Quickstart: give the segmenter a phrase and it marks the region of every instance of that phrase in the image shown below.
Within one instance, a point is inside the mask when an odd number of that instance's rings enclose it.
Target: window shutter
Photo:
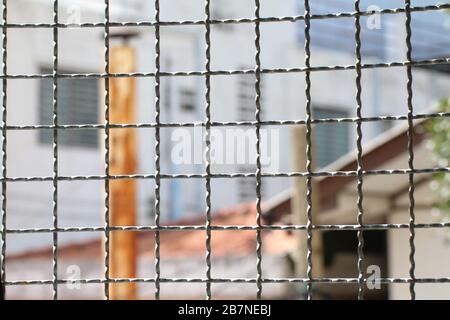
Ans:
[[[98,123],[99,109],[99,84],[97,79],[58,79],[58,125],[88,124],[94,124]],[[68,131],[60,131],[58,137],[58,143],[61,145],[92,148],[98,147],[98,129],[72,129]],[[53,108],[53,79],[42,79],[40,86],[40,106],[39,119],[41,124],[48,125],[52,124]],[[39,141],[44,144],[52,144],[52,130],[40,130]],[[45,69],[41,71],[46,74],[52,73],[51,70]]]
[[[331,163],[349,151],[349,129],[350,127],[348,123],[324,123],[324,124],[315,124],[315,134],[314,138],[315,140],[314,147],[317,167],[321,168]],[[343,118],[348,117],[348,112],[329,108],[321,108],[313,108],[313,115],[314,119]]]
[[[238,77],[237,86],[238,84],[237,109],[238,119],[241,121],[255,121],[256,106],[255,99],[256,94],[255,83],[256,79],[254,75],[242,75]],[[254,179],[244,178],[237,179],[238,189],[238,196],[239,202],[243,202],[251,200],[255,198],[255,188],[256,182]],[[236,168],[239,173],[247,173],[256,171],[256,164],[248,164],[246,165],[240,165]],[[263,82],[259,85],[263,88]]]

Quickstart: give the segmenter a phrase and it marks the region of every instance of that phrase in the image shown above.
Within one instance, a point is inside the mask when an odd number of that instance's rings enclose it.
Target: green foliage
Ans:
[[[433,160],[438,167],[450,167],[450,119],[447,117],[441,117],[429,120],[423,125],[429,135],[429,140],[427,145],[432,153]],[[431,186],[433,192],[437,197],[435,205],[435,208],[444,219],[448,221],[450,220],[450,174],[443,172],[434,174]],[[440,102],[438,112],[450,112],[450,99],[447,99]]]

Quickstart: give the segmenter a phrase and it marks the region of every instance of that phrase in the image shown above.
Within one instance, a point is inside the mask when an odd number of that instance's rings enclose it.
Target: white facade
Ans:
[[[8,184],[7,228],[52,227],[52,182],[15,182]],[[406,72],[401,68],[363,70],[363,116],[406,115]],[[205,70],[205,29],[203,25],[161,27],[161,72]],[[161,90],[161,122],[194,122],[205,121],[205,77],[192,76],[188,77],[162,77]],[[103,226],[103,181],[59,182],[59,222],[61,227],[76,226]],[[254,24],[211,25],[211,70],[255,69]],[[264,74],[262,81],[262,120],[289,120],[305,118],[304,72],[285,74]],[[72,28],[59,30],[59,68],[77,73],[103,72],[104,30],[100,28]],[[8,73],[13,74],[36,74],[44,67],[52,68],[53,42],[51,29],[12,29],[8,29]],[[261,60],[263,69],[299,67],[304,65],[303,44],[298,40],[303,22],[261,23]],[[52,176],[52,146],[39,144],[37,130],[8,132],[8,177]],[[163,222],[205,212],[205,192],[204,179],[163,179],[161,194],[161,218]],[[355,71],[312,72],[312,86],[313,106],[323,106],[348,111],[348,117],[355,117]],[[251,76],[211,76],[211,120],[216,122],[237,121],[254,121],[254,117],[243,120],[239,110],[240,81],[253,81]],[[8,80],[8,125],[37,125],[39,107],[39,80]],[[102,144],[96,149],[59,146],[59,174],[63,176],[104,175]],[[434,101],[449,94],[450,80],[445,74],[421,70],[414,70],[414,100],[417,112],[423,111]],[[9,2],[9,23],[52,22],[52,1],[22,1]],[[104,22],[102,1],[60,1],[60,22],[77,23],[73,19],[79,17],[81,22]],[[161,1],[161,20],[204,20],[204,1],[200,0]],[[251,201],[257,196],[240,198],[241,186],[238,179],[212,179],[212,206],[213,211],[244,201]],[[150,1],[133,1],[133,5],[117,6],[123,1],[111,1],[111,21],[132,21],[153,20],[154,10]],[[138,72],[154,72],[154,29],[150,27],[131,28],[140,32],[140,36],[131,42],[138,52]],[[146,77],[137,79],[138,123],[150,123],[154,121],[154,78]],[[170,159],[174,143],[171,139],[171,130],[164,128],[161,132],[162,173],[205,173],[205,165],[176,165]],[[211,8],[213,18],[226,19],[253,17],[254,1],[212,1]],[[138,129],[139,174],[154,174],[154,129]],[[151,180],[138,180],[138,224],[151,224],[155,182]],[[290,148],[290,128],[273,126],[266,129],[277,129],[279,148],[276,168],[263,168],[265,172],[292,171]],[[354,56],[314,47],[312,53],[312,66],[354,64]],[[8,235],[8,252],[51,244],[51,234],[45,235]],[[296,0],[286,0],[281,7],[278,1],[262,1],[261,16],[285,16],[301,14]],[[290,187],[290,179],[263,179],[263,201]],[[382,123],[364,124],[364,141],[370,140],[385,129]],[[181,91],[194,91],[194,110],[183,112]],[[59,241],[63,243],[100,234],[67,233],[60,236]],[[242,169],[237,165],[213,166],[212,171],[218,173],[233,173]],[[353,148],[356,137],[355,126],[350,126],[349,149]],[[404,61],[404,53],[390,53],[389,60]],[[248,179],[247,188],[254,193],[255,179]],[[100,106],[98,123],[103,123],[102,110]],[[246,169],[255,172],[254,166],[247,164]],[[404,38],[401,33],[397,33],[399,43]],[[378,62],[367,58],[364,63]],[[257,157],[252,150],[248,157]],[[111,46],[117,44],[117,40],[111,40]],[[189,132],[193,133],[193,128],[183,128]],[[235,150],[225,149],[226,154]]]

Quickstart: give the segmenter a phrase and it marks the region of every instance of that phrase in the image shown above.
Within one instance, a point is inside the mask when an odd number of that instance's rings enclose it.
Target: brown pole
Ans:
[[[110,241],[110,278],[135,278],[137,266],[136,232],[112,231]],[[136,134],[135,129],[129,128],[125,129],[110,129],[110,175],[126,175],[135,174],[137,169],[136,150]],[[136,226],[136,182],[132,180],[110,180],[110,226]],[[110,78],[110,124],[130,124],[135,123],[135,80],[132,76],[125,78]],[[126,46],[111,47],[110,54],[110,73],[127,73],[134,72],[136,68],[136,54],[134,49]],[[117,300],[131,300],[136,299],[136,283],[112,284],[110,286],[110,298]]]

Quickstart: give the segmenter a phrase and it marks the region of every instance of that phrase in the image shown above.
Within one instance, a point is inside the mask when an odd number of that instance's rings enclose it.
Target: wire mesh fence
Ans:
[[[262,17],[260,0],[254,0],[254,17],[235,19],[213,19],[210,7],[212,0],[204,0],[204,20],[164,21],[160,19],[160,0],[154,2],[154,19],[150,21],[126,22],[110,21],[110,0],[104,1],[104,22],[94,23],[80,23],[76,27],[103,30],[104,46],[104,71],[99,73],[61,73],[59,66],[59,31],[74,25],[61,23],[58,14],[58,0],[53,0],[53,23],[8,23],[8,0],[3,0],[2,41],[2,98],[2,231],[1,280],[2,286],[29,285],[53,285],[53,299],[58,299],[58,285],[67,283],[104,284],[104,298],[110,299],[110,284],[123,283],[152,283],[155,287],[154,297],[159,300],[163,283],[196,283],[205,284],[205,299],[212,299],[211,287],[216,283],[254,283],[256,298],[264,298],[264,285],[272,283],[299,283],[307,285],[307,299],[315,298],[312,285],[318,283],[343,284],[356,284],[358,288],[358,298],[363,300],[366,277],[363,268],[364,258],[364,232],[370,230],[409,230],[409,276],[402,278],[392,277],[379,279],[381,283],[388,284],[399,283],[408,284],[411,299],[415,299],[415,286],[419,283],[450,283],[449,277],[423,278],[415,277],[415,233],[416,229],[449,228],[450,223],[417,223],[415,213],[415,175],[450,172],[449,167],[416,168],[414,160],[413,121],[421,119],[443,119],[449,117],[449,112],[414,113],[412,67],[448,64],[450,57],[421,60],[413,60],[411,14],[415,12],[429,12],[450,9],[450,4],[438,4],[423,6],[412,6],[410,0],[405,0],[404,7],[365,11],[360,9],[360,0],[353,1],[354,9],[350,11],[321,14],[312,13],[309,0],[304,1],[304,13],[298,16]],[[364,169],[363,123],[404,119],[408,124],[408,167],[403,169]],[[370,224],[364,223],[364,179],[368,176],[397,175],[408,177],[409,223],[390,223]],[[102,232],[104,237],[104,276],[96,279],[66,279],[58,277],[58,236],[63,233],[74,233],[78,232]],[[6,267],[7,234],[52,234],[52,279],[40,280],[6,281]],[[306,211],[307,224],[298,225],[265,225],[262,219],[262,204],[264,200],[261,191],[263,179],[276,177],[301,177],[307,180]],[[91,180],[104,182],[104,227],[61,227],[58,221],[58,205],[59,183],[63,181],[87,181]],[[362,97],[363,91],[362,83],[363,69],[404,68],[407,73],[407,113],[401,115],[364,117]],[[7,183],[18,182],[52,182],[53,223],[51,228],[7,228]],[[306,277],[296,278],[270,278],[263,275],[262,232],[267,230],[301,230],[307,233]],[[333,231],[352,230],[357,232],[357,262],[358,276],[351,278],[337,278],[313,277],[313,230]],[[352,123],[356,125],[357,170],[339,171],[320,171],[313,168],[312,142],[313,126],[322,123]],[[205,231],[205,265],[204,278],[168,278],[161,275],[160,233],[164,231],[179,232],[191,230]],[[9,176],[7,170],[7,132],[20,130],[47,130],[52,132],[53,174],[48,176]],[[126,232],[131,231],[154,231],[155,276],[150,278],[112,278],[110,271],[110,238],[112,232]],[[213,127],[231,127],[252,126],[256,135],[256,170],[251,173],[214,173],[211,169],[211,131]],[[362,63],[361,18],[374,15],[404,15],[406,35],[404,41],[406,48],[406,60],[381,63]],[[100,175],[85,175],[69,176],[61,175],[58,170],[59,159],[58,150],[61,130],[95,129],[104,131],[104,173]],[[104,80],[104,124],[63,124],[59,123],[58,79],[83,79],[87,78]],[[265,126],[296,126],[306,126],[306,151],[307,165],[305,171],[273,172],[263,172],[261,161],[261,129]],[[212,223],[211,180],[218,179],[255,178],[256,219],[253,225],[235,225],[217,226]],[[216,278],[212,276],[212,231],[240,231],[244,230],[255,231],[256,257],[255,276],[247,278]],[[161,128],[193,127],[202,126],[206,134],[205,160],[205,173],[168,174],[161,171]],[[352,177],[357,179],[357,194],[355,224],[313,224],[313,177]],[[155,172],[151,174],[117,175],[110,172],[110,145],[111,129],[123,129],[128,128],[152,128],[155,132],[154,158]],[[14,79],[52,79],[52,123],[48,125],[9,125],[7,112],[8,82]],[[36,28],[52,29],[53,33],[53,69],[51,74],[9,74],[8,69],[8,29],[32,29]],[[200,179],[205,181],[206,196],[204,200],[206,210],[204,225],[161,225],[161,182],[169,179]],[[154,78],[155,106],[154,120],[148,123],[122,124],[110,123],[110,80],[115,78]],[[110,222],[110,182],[116,180],[143,180],[154,180],[154,224],[145,226],[113,226]],[[262,108],[261,97],[268,88],[261,89],[261,75],[299,73],[305,76],[306,119],[288,120],[262,120],[261,115]],[[315,72],[329,72],[341,70],[354,71],[356,95],[354,99],[356,117],[315,119],[312,115],[313,85],[311,75]],[[354,64],[311,66],[311,22],[315,20],[349,18],[354,20],[354,50],[356,58]],[[110,54],[111,30],[115,27],[127,28],[136,27],[154,27],[154,58],[155,70],[151,72],[110,73]],[[220,122],[211,118],[211,77],[216,76],[231,76],[236,75],[251,75],[255,77],[254,88],[255,120]],[[292,68],[262,68],[261,25],[268,23],[293,22],[304,21],[304,48],[305,56],[304,67]],[[161,122],[161,80],[165,78],[190,76],[202,77],[204,81],[204,108],[205,122]],[[161,26],[204,26],[205,60],[202,70],[182,71],[161,71]],[[245,24],[254,25],[254,69],[214,70],[211,66],[211,25],[232,25]]]

